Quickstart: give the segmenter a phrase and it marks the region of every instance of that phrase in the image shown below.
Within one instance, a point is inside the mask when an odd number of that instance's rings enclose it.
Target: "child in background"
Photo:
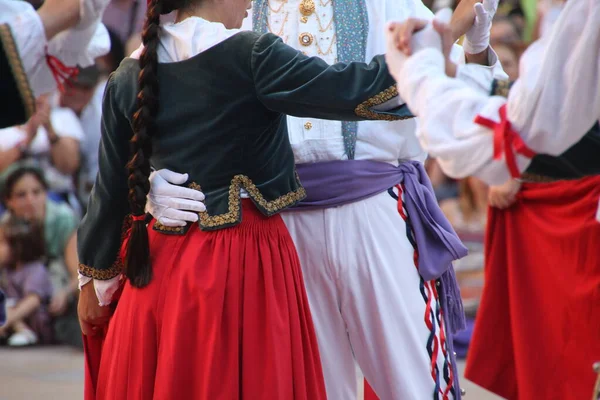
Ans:
[[[0,285],[4,291],[7,299],[7,313],[6,324],[0,327],[0,337],[8,337],[8,346],[26,346],[38,343],[47,343],[52,341],[52,330],[51,319],[47,309],[47,305],[52,294],[52,285],[46,268],[43,263],[45,250],[43,234],[40,225],[14,218],[10,218],[0,226]]]

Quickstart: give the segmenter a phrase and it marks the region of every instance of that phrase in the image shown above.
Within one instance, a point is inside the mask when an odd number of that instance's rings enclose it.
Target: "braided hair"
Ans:
[[[134,134],[130,142],[131,158],[127,165],[129,174],[128,181],[128,199],[133,218],[132,226],[124,262],[126,276],[134,287],[143,287],[149,284],[152,277],[152,271],[150,263],[148,235],[144,218],[145,213],[146,197],[150,189],[149,177],[151,171],[150,158],[152,154],[152,137],[156,130],[155,117],[159,109],[159,88],[157,72],[158,64],[157,48],[159,44],[160,16],[188,6],[191,0],[150,0],[148,4],[145,23],[142,32],[142,41],[144,48],[139,59],[141,69],[138,77],[139,91],[137,98],[137,110],[133,116],[133,130]]]

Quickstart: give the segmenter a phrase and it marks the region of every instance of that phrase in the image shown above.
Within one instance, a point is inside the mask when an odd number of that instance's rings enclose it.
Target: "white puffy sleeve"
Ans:
[[[600,2],[596,0],[576,0],[567,2],[564,9],[549,34],[532,45],[522,57],[520,65],[520,77],[511,88],[508,98],[508,118],[530,147],[538,152],[553,155],[559,155],[578,141],[600,118]]]
[[[447,78],[444,72],[444,62],[441,52],[436,49],[424,49],[406,60],[397,75],[399,92],[413,113],[419,117],[420,123],[417,134],[424,149],[437,158],[445,174],[457,178],[475,175],[490,184],[500,184],[512,176],[507,166],[507,147],[514,156],[514,169],[519,173],[527,168],[533,152],[554,155],[561,154],[578,141],[600,117],[600,3],[595,0],[576,0],[568,2],[549,38],[533,45],[524,56],[521,68],[521,77],[512,88],[508,97],[492,96],[484,91],[485,80]],[[486,120],[488,124],[475,123],[476,118]],[[513,137],[503,137],[506,132],[513,133]],[[503,122],[505,129],[496,129]]]
[[[446,77],[445,72],[445,62],[441,52],[431,48],[420,51],[406,61],[398,80],[398,90],[407,103],[411,111],[419,117],[419,126],[417,135],[422,146],[432,157],[436,158],[445,173],[455,179],[475,175],[489,184],[501,184],[511,176],[503,159],[494,159],[494,138],[492,130],[474,122],[476,115],[483,115],[499,123],[498,109],[506,103],[506,99],[498,96],[491,97],[477,85],[473,86],[463,80]],[[516,154],[516,162],[519,170],[524,171],[531,161],[526,157]]]

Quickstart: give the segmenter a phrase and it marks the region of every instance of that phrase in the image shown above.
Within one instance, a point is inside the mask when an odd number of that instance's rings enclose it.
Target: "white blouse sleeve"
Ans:
[[[491,97],[478,86],[473,87],[462,80],[450,78],[445,75],[445,63],[442,53],[435,49],[426,49],[417,53],[406,61],[399,77],[398,90],[407,103],[412,112],[419,117],[418,137],[422,146],[432,157],[436,158],[445,173],[455,179],[475,175],[489,184],[501,184],[511,177],[503,160],[493,160],[493,136],[491,130],[473,122],[475,117],[480,114],[494,120],[499,121],[498,110],[507,101],[503,97]],[[516,159],[520,171],[524,170],[531,162],[528,158],[517,154]]]
[[[511,88],[508,100],[508,118],[529,146],[536,151],[557,156],[579,141],[600,118],[600,2],[596,0],[576,0],[567,2],[552,30],[544,38],[533,44],[523,56],[520,63],[520,77]]]
[[[428,49],[418,52],[404,63],[398,82],[398,90],[420,122],[417,134],[424,149],[437,158],[445,174],[457,178],[475,175],[490,184],[501,184],[511,176],[506,165],[505,155],[494,159],[494,135],[492,130],[473,121],[478,116],[500,123],[500,108],[506,107],[508,120],[530,149],[538,153],[557,155],[562,153],[578,141],[600,117],[600,3],[595,0],[575,0],[568,2],[549,39],[535,44],[526,52],[521,69],[521,77],[512,88],[508,98],[491,96],[483,90],[485,80],[477,81],[448,78],[444,72],[444,60],[438,49]],[[531,160],[516,153],[515,160],[519,172],[525,171]],[[432,104],[442,104],[438,108]]]

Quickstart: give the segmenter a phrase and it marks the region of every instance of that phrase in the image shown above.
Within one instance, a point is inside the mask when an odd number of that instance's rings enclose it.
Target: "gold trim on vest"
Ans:
[[[306,197],[305,189],[301,187],[294,191],[285,194],[272,201],[266,200],[252,181],[246,175],[236,175],[232,180],[229,189],[228,212],[222,214],[211,216],[206,211],[199,213],[199,223],[200,227],[207,228],[223,227],[235,224],[240,222],[240,212],[241,206],[240,189],[244,188],[257,205],[262,212],[270,216],[288,207],[293,205]],[[299,180],[297,174],[295,179]]]
[[[374,107],[382,104],[398,96],[399,96],[396,85],[394,85],[370,98],[356,107],[355,110],[355,114],[368,120],[383,120],[390,121],[403,120],[413,118],[413,116],[400,117],[391,115],[378,113],[371,110]]]
[[[79,263],[78,269],[81,274],[87,277],[99,280],[108,280],[113,278],[117,276],[123,272],[124,268],[122,261],[119,258],[109,269],[103,270],[97,269],[87,265]]]

